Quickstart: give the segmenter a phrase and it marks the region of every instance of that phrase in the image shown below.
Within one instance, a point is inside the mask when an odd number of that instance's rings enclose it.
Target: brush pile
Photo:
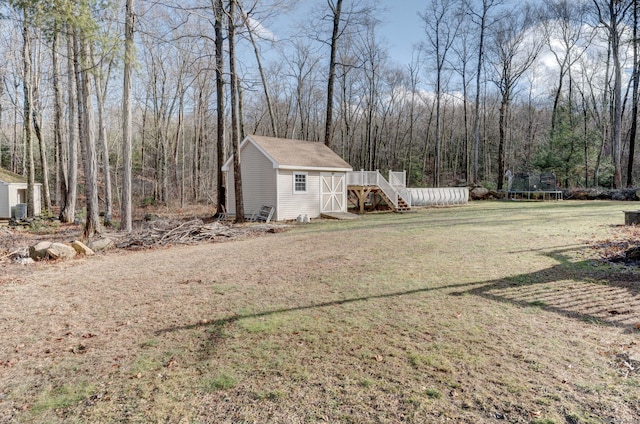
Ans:
[[[227,239],[236,239],[266,233],[275,233],[285,231],[286,226],[270,224],[250,225],[235,225],[217,221],[206,223],[200,219],[185,220],[157,220],[145,223],[139,228],[119,239],[116,244],[119,249],[139,249],[161,247],[171,245],[187,245],[219,241]]]

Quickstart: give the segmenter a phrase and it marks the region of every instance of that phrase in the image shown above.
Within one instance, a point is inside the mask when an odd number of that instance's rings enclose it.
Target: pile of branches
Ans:
[[[607,239],[592,241],[590,246],[599,252],[600,259],[607,262],[616,262],[631,263],[635,264],[640,263],[640,226],[630,225],[626,225],[615,228]]]
[[[124,249],[140,249],[182,244],[187,245],[218,241],[226,239],[234,239],[262,233],[274,233],[284,231],[287,226],[269,224],[253,225],[236,225],[228,224],[217,221],[205,224],[200,218],[186,221],[176,220],[159,220],[149,222],[118,240],[117,247]]]

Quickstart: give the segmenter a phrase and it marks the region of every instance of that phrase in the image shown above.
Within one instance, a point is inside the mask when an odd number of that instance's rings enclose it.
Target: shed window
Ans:
[[[306,193],[307,191],[307,173],[294,173],[294,193]]]

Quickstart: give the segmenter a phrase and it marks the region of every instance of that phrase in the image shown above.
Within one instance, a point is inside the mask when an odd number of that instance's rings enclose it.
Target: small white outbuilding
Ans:
[[[20,216],[22,211],[26,213],[27,195],[27,190],[28,184],[26,178],[22,176],[1,168],[0,169],[0,218],[5,219],[16,217],[17,212]],[[41,213],[41,182],[34,185],[35,198],[34,205],[34,216],[39,216]]]
[[[351,166],[323,143],[250,135],[245,138],[239,147],[242,182],[244,211],[249,218],[263,206],[275,206],[273,221],[292,220],[305,215],[311,218],[318,218],[322,213],[347,212],[347,172],[352,170]],[[222,169],[226,174],[227,209],[229,214],[235,215],[235,198],[233,164],[232,156],[225,163]]]

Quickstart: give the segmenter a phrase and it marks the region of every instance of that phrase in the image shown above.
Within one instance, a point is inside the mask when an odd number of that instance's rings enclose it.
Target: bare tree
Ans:
[[[503,4],[505,0],[482,0],[479,12],[474,9],[475,2],[468,2],[467,7],[474,23],[478,26],[479,35],[478,36],[478,44],[475,93],[473,128],[473,134],[474,138],[473,147],[473,183],[479,183],[479,154],[481,98],[481,76],[484,62],[486,30],[492,25],[493,21],[490,14],[491,9]]]
[[[223,58],[224,50],[223,45],[224,9],[222,0],[212,0],[215,19],[214,29],[215,33],[216,93],[216,102],[217,108],[216,115],[217,119],[216,150],[217,198],[217,213],[220,214],[225,209],[226,203],[226,187],[225,176],[222,168],[226,159],[225,138],[225,127],[224,110],[225,106],[224,97],[224,81],[223,77],[224,67],[224,62]]]
[[[52,204],[51,199],[49,179],[49,169],[47,157],[47,150],[45,140],[42,131],[42,118],[40,96],[40,82],[41,78],[38,75],[41,61],[40,58],[40,47],[41,43],[36,38],[36,46],[35,51],[32,56],[32,69],[30,73],[32,78],[31,85],[31,102],[33,131],[38,141],[38,149],[40,153],[40,166],[42,181],[42,198],[44,201],[44,208],[47,214],[51,213]]]
[[[83,166],[85,183],[86,209],[86,217],[82,236],[87,239],[102,231],[102,227],[99,218],[97,171],[97,161],[95,143],[95,128],[92,99],[93,94],[90,79],[90,57],[88,44],[90,40],[86,38],[83,28],[74,28],[73,35],[73,58],[78,98],[78,131],[83,158]]]
[[[311,113],[312,109],[311,100],[312,93],[318,88],[314,86],[314,72],[320,59],[312,53],[311,47],[307,44],[297,41],[290,47],[292,49],[291,53],[287,54],[284,59],[287,62],[289,70],[287,76],[293,79],[292,83],[294,92],[293,97],[295,105],[293,109],[294,112],[292,130],[292,137],[307,140],[312,140],[310,128],[311,124]]]
[[[638,14],[638,2],[635,0],[633,2],[633,25],[632,29],[633,33],[632,37],[633,53],[633,72],[632,79],[633,83],[632,98],[631,126],[629,134],[629,146],[627,172],[627,187],[633,187],[633,174],[634,164],[638,114],[638,107],[640,87],[640,60],[638,48],[638,27],[639,23]]]
[[[56,201],[59,206],[61,211],[65,208],[67,201],[69,178],[68,179],[69,147],[63,136],[63,106],[62,91],[60,85],[60,71],[58,47],[59,43],[59,23],[55,21],[53,30],[51,43],[52,67],[52,80],[54,95],[54,140],[56,148]]]
[[[459,2],[448,0],[431,0],[426,10],[421,16],[425,26],[425,32],[428,40],[424,47],[428,55],[433,57],[435,61],[436,80],[435,85],[436,106],[434,176],[433,183],[435,187],[440,186],[441,179],[442,153],[441,114],[441,102],[445,83],[444,78],[445,65],[447,64],[447,55],[452,46],[460,28],[462,15]]]
[[[451,48],[454,55],[453,68],[459,74],[460,80],[460,86],[462,90],[464,134],[464,144],[463,148],[464,154],[464,179],[468,182],[471,176],[471,168],[470,139],[469,116],[469,85],[473,74],[470,68],[473,57],[473,47],[472,32],[467,23],[469,24],[468,15],[464,15],[460,17],[462,21],[455,41]]]
[[[580,48],[580,44],[585,42],[589,45],[595,35],[594,31],[587,33],[584,21],[587,4],[568,0],[547,0],[543,23],[545,31],[546,42],[559,67],[558,76],[558,84],[555,90],[551,120],[551,137],[553,137],[555,128],[558,122],[558,109],[563,92],[565,79],[569,77],[569,89],[572,85],[571,71],[574,66],[582,57],[586,49]],[[570,91],[566,99],[570,102],[573,98]]]
[[[107,134],[106,122],[107,118],[105,108],[105,99],[107,92],[111,66],[113,60],[109,58],[105,78],[103,83],[102,73],[98,63],[96,63],[93,44],[90,47],[90,57],[93,70],[94,68],[93,77],[95,88],[98,118],[98,143],[102,151],[102,155],[104,190],[104,222],[105,226],[110,226],[112,222],[112,195],[111,172]]]
[[[31,38],[29,30],[30,22],[30,13],[27,5],[23,5],[23,47],[22,51],[23,59],[23,90],[24,100],[23,129],[27,155],[27,214],[30,218],[34,216],[35,202],[35,171],[33,147],[32,108],[33,95],[32,90],[31,43]]]
[[[120,228],[127,232],[132,232],[132,133],[132,128],[131,91],[132,67],[134,59],[134,48],[133,44],[135,17],[135,4],[134,0],[127,0],[125,8],[125,47],[124,66],[122,107],[123,123],[122,129],[123,133],[122,150],[123,160],[122,183],[121,214],[121,221]]]
[[[75,216],[77,197],[78,167],[78,155],[76,135],[77,130],[76,121],[76,96],[77,98],[75,78],[76,76],[73,66],[73,43],[72,38],[69,34],[67,38],[67,73],[68,103],[68,128],[67,137],[69,159],[68,162],[68,177],[67,192],[65,196],[65,202],[62,206],[61,211],[61,219],[63,222],[70,223],[74,222]],[[67,32],[71,33],[71,26],[66,24]]]
[[[612,56],[614,75],[612,98],[612,130],[611,139],[614,174],[613,184],[614,188],[622,188],[621,157],[622,150],[621,145],[622,107],[622,66],[620,52],[624,27],[623,23],[630,8],[635,2],[630,1],[608,0],[593,0],[593,2],[598,22],[606,29],[608,34],[609,48]]]
[[[492,65],[495,76],[493,80],[500,92],[499,127],[498,158],[498,177],[497,186],[498,190],[502,190],[505,170],[505,147],[507,136],[507,127],[509,108],[515,87],[526,71],[530,68],[537,57],[542,45],[541,41],[531,37],[527,37],[527,30],[535,23],[533,15],[530,9],[526,8],[524,12],[519,10],[517,14],[511,14],[508,19],[501,20],[495,27],[493,33],[494,43],[493,48],[494,58]]]
[[[332,13],[332,30],[329,68],[329,72],[327,86],[327,101],[325,125],[325,129],[324,144],[329,147],[331,146],[332,129],[333,121],[333,97],[334,83],[336,71],[336,56],[338,45],[342,7],[343,0],[327,0],[327,3]]]
[[[242,17],[244,25],[246,29],[254,51],[262,84],[269,115],[272,133],[273,137],[278,137],[278,134],[275,115],[264,69],[262,63],[261,55],[256,41],[255,30],[254,26],[252,24],[252,19],[249,12],[245,12],[240,4],[239,5],[240,13]]]
[[[238,93],[238,81],[236,68],[235,45],[235,28],[236,6],[236,0],[229,0],[228,23],[229,64],[230,76],[230,94],[231,108],[231,124],[232,152],[233,156],[236,212],[235,222],[239,223],[244,222],[244,209],[242,193],[242,183],[241,166],[239,146],[240,142],[239,126]]]

